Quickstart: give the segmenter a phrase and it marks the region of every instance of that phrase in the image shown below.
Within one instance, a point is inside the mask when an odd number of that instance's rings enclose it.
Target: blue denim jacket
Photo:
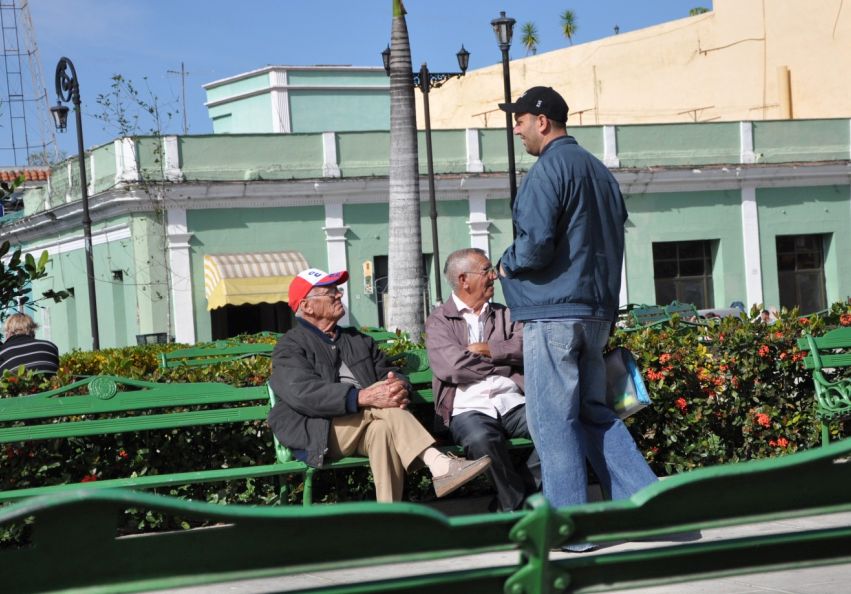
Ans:
[[[616,180],[604,165],[568,135],[550,141],[525,178],[517,195],[512,214],[517,237],[502,256],[500,262],[507,275],[501,279],[505,299],[516,321],[567,318],[589,318],[614,319],[618,305],[624,244],[624,226],[627,216],[625,204]]]

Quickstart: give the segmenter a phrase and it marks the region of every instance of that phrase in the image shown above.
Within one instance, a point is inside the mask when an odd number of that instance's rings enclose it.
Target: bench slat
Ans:
[[[296,461],[291,462],[233,468],[216,469],[157,475],[150,475],[128,478],[100,480],[96,481],[28,488],[0,492],[0,502],[17,500],[32,496],[66,492],[78,490],[95,490],[109,488],[152,488],[223,481],[235,479],[256,478],[281,475],[303,473],[306,469],[306,464]]]
[[[83,395],[45,398],[43,394],[4,399],[0,399],[0,422],[78,415],[108,413],[118,411],[136,410],[249,401],[266,399],[266,389],[262,386],[258,387],[238,388],[227,384],[217,383],[201,383],[199,384],[164,384],[152,389],[118,393],[112,398],[103,400],[91,395]]]
[[[820,354],[821,366],[823,368],[835,368],[851,366],[851,352],[847,353],[837,354]],[[802,360],[806,369],[815,369],[816,367],[814,358],[810,355],[808,355]]]
[[[0,443],[7,443],[25,441],[119,433],[160,429],[170,429],[180,427],[261,420],[265,420],[268,413],[268,405],[237,407],[225,409],[168,413],[111,419],[103,419],[54,423],[33,426],[15,427],[0,429]]]
[[[210,365],[221,363],[230,362],[237,359],[255,356],[270,356],[274,348],[275,344],[262,343],[222,342],[203,347],[182,349],[160,353],[160,368],[194,367]]]

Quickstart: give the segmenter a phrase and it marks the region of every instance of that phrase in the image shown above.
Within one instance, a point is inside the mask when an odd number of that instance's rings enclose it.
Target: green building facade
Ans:
[[[123,138],[91,150],[87,156],[99,327],[102,347],[135,344],[137,335],[162,334],[181,342],[205,341],[241,331],[282,329],[290,315],[284,303],[233,305],[208,310],[209,278],[205,280],[205,260],[229,254],[290,253],[310,265],[328,270],[348,269],[351,276],[345,295],[349,325],[374,326],[381,322],[387,248],[389,132],[356,131]],[[830,120],[581,127],[574,130],[578,140],[609,166],[621,185],[629,211],[621,303],[664,303],[676,298],[707,308],[728,307],[733,301],[777,307],[798,305],[810,311],[851,295],[851,204],[849,119]],[[504,131],[498,129],[436,130],[434,138],[439,248],[443,259],[454,249],[475,246],[497,259],[512,239]],[[47,289],[71,291],[74,296],[58,304],[41,302],[35,316],[42,333],[63,349],[90,348],[89,308],[82,237],[78,168],[73,159],[54,168],[48,184],[25,192],[26,217],[1,222],[0,235],[27,250],[51,252],[50,277],[34,286],[36,296]],[[425,304],[437,301],[433,247],[426,202],[422,209],[423,251],[429,279]],[[520,176],[535,161],[516,143]],[[425,154],[421,155],[421,199],[426,200]],[[442,299],[449,297],[444,280]]]

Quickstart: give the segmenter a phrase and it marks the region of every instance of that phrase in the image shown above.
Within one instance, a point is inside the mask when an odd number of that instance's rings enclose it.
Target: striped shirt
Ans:
[[[0,349],[0,373],[7,370],[14,372],[22,365],[29,370],[54,374],[58,371],[59,363],[58,347],[50,341],[36,339],[26,335],[17,335],[9,338]]]

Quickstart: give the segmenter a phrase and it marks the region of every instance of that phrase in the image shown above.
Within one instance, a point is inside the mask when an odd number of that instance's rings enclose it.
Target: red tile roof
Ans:
[[[25,181],[45,181],[49,178],[50,172],[50,167],[28,167],[26,168],[0,168],[0,181],[11,182],[21,175],[24,176]]]

